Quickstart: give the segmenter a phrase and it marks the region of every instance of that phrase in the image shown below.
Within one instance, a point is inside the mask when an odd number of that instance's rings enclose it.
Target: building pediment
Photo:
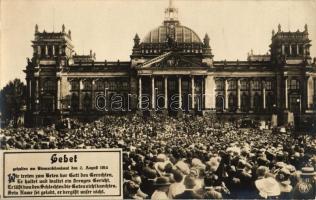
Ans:
[[[168,52],[160,56],[156,57],[136,66],[137,69],[148,69],[153,68],[157,69],[158,68],[164,69],[169,68],[199,68],[203,67],[202,63],[203,62],[194,60],[174,52]]]

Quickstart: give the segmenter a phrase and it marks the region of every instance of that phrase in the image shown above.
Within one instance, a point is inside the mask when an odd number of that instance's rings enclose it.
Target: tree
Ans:
[[[22,109],[26,102],[26,87],[23,82],[19,79],[13,79],[15,80],[9,82],[0,92],[0,107],[1,117],[2,119],[5,123],[6,124],[12,120],[15,128],[17,125],[19,116],[22,114]]]

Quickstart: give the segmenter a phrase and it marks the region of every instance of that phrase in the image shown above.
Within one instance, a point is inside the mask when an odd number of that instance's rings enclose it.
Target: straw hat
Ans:
[[[272,177],[267,177],[269,178],[260,179],[254,182],[256,187],[259,191],[260,196],[261,196],[265,198],[269,197],[276,196],[280,195],[280,187],[278,182]]]

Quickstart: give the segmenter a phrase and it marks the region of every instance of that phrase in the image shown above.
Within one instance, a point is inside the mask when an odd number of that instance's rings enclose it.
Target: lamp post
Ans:
[[[299,105],[299,116],[297,126],[298,124],[298,129],[296,130],[300,130],[301,128],[301,101],[299,97],[297,100],[297,102]]]
[[[36,106],[35,104],[36,113],[38,113],[39,109],[39,99],[36,99],[35,102]],[[38,125],[37,118],[38,120],[38,116],[35,117],[35,121],[36,127]]]

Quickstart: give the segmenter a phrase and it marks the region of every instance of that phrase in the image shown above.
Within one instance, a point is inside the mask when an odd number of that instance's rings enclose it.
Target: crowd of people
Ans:
[[[235,123],[222,123],[213,116],[198,116],[184,115],[181,119],[158,115],[151,117],[145,118],[136,114],[132,114],[124,116],[106,116],[101,119],[88,124],[65,121],[64,129],[59,129],[55,127],[35,128],[20,128],[16,129],[8,128],[0,130],[0,149],[69,149],[118,148],[123,150],[124,199],[219,199],[224,198],[251,199],[255,198],[272,199],[315,199],[316,157],[316,137],[312,134],[294,134],[290,131],[283,133],[276,133],[266,130],[260,130],[256,128],[237,128]]]

